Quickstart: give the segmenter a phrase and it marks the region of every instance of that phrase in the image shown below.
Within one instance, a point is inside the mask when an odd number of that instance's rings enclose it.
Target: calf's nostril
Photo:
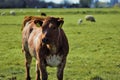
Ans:
[[[43,43],[47,43],[48,41],[48,39],[47,38],[43,38],[42,41]]]

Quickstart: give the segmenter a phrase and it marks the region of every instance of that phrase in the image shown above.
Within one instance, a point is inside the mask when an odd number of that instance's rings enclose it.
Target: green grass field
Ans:
[[[71,9],[40,9],[41,12],[46,12],[48,16],[63,17],[65,22],[63,26],[63,28],[67,36],[69,41],[70,49],[64,74],[64,80],[120,80],[120,9],[109,9],[111,8],[103,9],[78,9],[75,8]],[[38,15],[41,13],[37,13],[38,9],[23,9],[23,12],[19,12],[22,10],[18,9],[14,9],[17,13],[17,14],[18,15],[14,16],[9,15],[9,11],[13,9],[11,9],[0,9],[0,13],[5,12],[6,12],[6,16],[0,16],[0,80],[13,80],[13,78],[16,78],[16,80],[25,80],[25,70],[24,59],[24,55],[21,50],[21,26],[23,19],[25,15]],[[52,68],[48,67],[49,79],[50,80],[57,80],[56,77],[56,68]],[[95,23],[87,22],[84,18],[86,14],[92,14],[96,18],[96,22]],[[35,73],[36,75],[35,68],[35,60],[34,58],[31,67],[31,74],[32,80],[35,80]],[[80,25],[76,24],[79,18],[83,19],[83,23]]]

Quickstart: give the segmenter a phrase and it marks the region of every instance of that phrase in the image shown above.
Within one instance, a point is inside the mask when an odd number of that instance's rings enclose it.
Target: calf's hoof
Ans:
[[[31,78],[29,77],[27,77],[26,80],[31,80]]]

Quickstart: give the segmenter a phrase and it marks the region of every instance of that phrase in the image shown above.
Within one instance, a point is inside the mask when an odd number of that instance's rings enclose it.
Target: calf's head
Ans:
[[[57,42],[58,39],[60,35],[60,28],[62,27],[63,23],[64,23],[63,18],[47,17],[43,22],[42,27],[42,43],[47,44],[55,44],[53,43]]]

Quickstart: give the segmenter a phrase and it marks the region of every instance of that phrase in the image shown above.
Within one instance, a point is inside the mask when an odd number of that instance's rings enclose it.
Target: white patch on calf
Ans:
[[[47,55],[46,61],[49,66],[54,67],[58,66],[61,62],[62,61],[62,57],[58,55],[49,55],[48,57]]]
[[[26,28],[28,26],[29,28],[30,22],[29,20],[25,25]]]
[[[40,36],[42,32],[40,32],[36,35],[35,36],[32,32],[31,35],[29,38],[29,42],[28,40],[29,43],[28,48],[29,46],[29,51],[31,55],[32,56],[36,58],[36,54],[35,50],[39,40],[39,36]],[[32,39],[33,37],[33,41]],[[31,46],[31,44],[32,44],[32,45]]]
[[[36,48],[36,47],[38,43],[37,43],[39,39],[39,37],[42,32],[40,32],[40,33],[36,35],[33,41],[34,48]],[[29,47],[30,54],[36,58],[36,54],[33,48]]]
[[[36,35],[34,41],[34,45],[36,46],[39,39],[39,37],[42,33],[41,31],[40,33]]]

